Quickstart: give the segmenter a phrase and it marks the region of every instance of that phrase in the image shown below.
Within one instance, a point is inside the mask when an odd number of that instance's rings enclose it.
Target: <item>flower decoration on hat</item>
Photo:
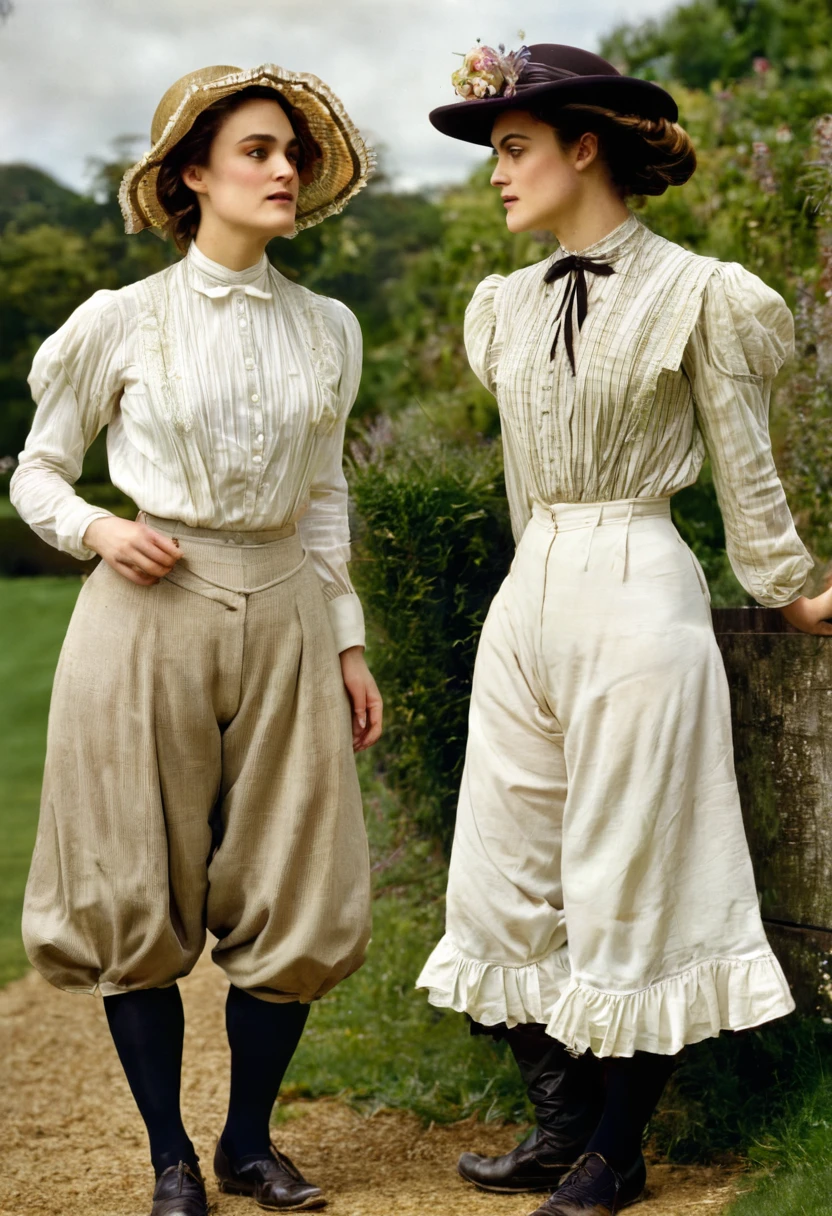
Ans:
[[[504,44],[499,44],[497,49],[478,44],[464,58],[463,65],[452,74],[452,83],[457,94],[465,100],[474,100],[500,96],[510,98],[514,96],[521,72],[530,58],[531,52],[523,45],[518,51],[506,52]]]

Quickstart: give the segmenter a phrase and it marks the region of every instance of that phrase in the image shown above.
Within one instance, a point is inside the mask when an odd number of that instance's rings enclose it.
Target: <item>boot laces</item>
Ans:
[[[290,1159],[281,1152],[271,1143],[270,1148],[272,1156],[283,1169],[294,1179],[298,1181],[303,1181],[300,1172]]]
[[[563,1176],[558,1190],[562,1191],[569,1187],[579,1188],[584,1184],[592,1184],[598,1182],[598,1171],[593,1172],[589,1165],[593,1161],[599,1162],[611,1174],[616,1198],[620,1189],[620,1179],[617,1172],[613,1169],[602,1155],[598,1153],[590,1152],[579,1157],[569,1172]]]

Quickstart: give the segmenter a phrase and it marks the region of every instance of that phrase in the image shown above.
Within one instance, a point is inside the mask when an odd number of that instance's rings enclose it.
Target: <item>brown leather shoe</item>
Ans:
[[[220,1191],[227,1193],[252,1196],[261,1208],[268,1210],[287,1211],[310,1210],[322,1208],[328,1203],[320,1188],[306,1181],[288,1157],[280,1152],[272,1145],[268,1157],[238,1166],[231,1162],[218,1141],[214,1158],[214,1169]]]
[[[156,1182],[153,1197],[153,1205],[150,1216],[208,1216],[208,1206],[204,1183],[198,1168],[195,1172],[183,1162],[176,1166],[172,1166],[163,1171]]]
[[[470,1152],[463,1153],[459,1159],[457,1169],[461,1178],[484,1191],[495,1193],[552,1192],[570,1168],[575,1158],[584,1147],[586,1143],[571,1146],[556,1142],[550,1142],[536,1127],[531,1135],[509,1152],[498,1157],[489,1157]]]
[[[563,1179],[560,1188],[529,1216],[612,1216],[621,1211],[621,1177],[599,1153],[589,1152],[578,1159],[573,1168]]]

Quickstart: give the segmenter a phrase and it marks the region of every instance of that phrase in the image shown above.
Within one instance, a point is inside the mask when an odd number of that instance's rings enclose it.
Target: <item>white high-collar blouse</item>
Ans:
[[[587,272],[588,310],[582,330],[574,329],[575,374],[567,359],[562,324],[553,359],[550,355],[569,276],[546,284],[545,271],[572,252],[562,248],[551,258],[507,276],[491,275],[479,285],[466,312],[465,341],[470,364],[478,377],[497,397],[502,422],[507,490],[515,538],[519,541],[535,503],[586,502],[671,495],[696,481],[707,450],[725,526],[727,553],[739,581],[761,604],[780,607],[797,599],[813,564],[796,531],[772,455],[767,427],[772,379],[793,348],[793,318],[781,297],[742,266],[695,255],[654,234],[633,215],[579,256],[610,265],[614,273],[604,277]]]
[[[233,271],[207,258],[193,243],[186,258],[167,270],[119,290],[95,292],[37,352],[29,380],[38,411],[10,487],[13,506],[36,533],[51,544],[81,559],[94,556],[82,539],[91,521],[110,513],[85,502],[73,491],[87,448],[106,424],[110,478],[143,511],[190,525],[241,532],[281,528],[296,521],[305,548],[321,580],[338,649],[364,643],[363,613],[346,570],[350,555],[346,481],[342,467],[345,423],[358,389],[363,351],[357,319],[344,305],[287,281],[264,257],[248,270]]]

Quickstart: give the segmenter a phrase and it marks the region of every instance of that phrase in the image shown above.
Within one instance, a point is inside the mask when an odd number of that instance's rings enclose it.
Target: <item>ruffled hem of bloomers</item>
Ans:
[[[533,964],[515,967],[474,960],[462,954],[446,936],[431,954],[416,984],[428,990],[432,1005],[466,1012],[482,1025],[534,1022],[546,1024],[548,1034],[576,1053],[590,1049],[597,1056],[631,1056],[637,1051],[676,1055],[685,1045],[718,1035],[723,1030],[743,1030],[785,1015],[795,1008],[783,971],[771,951],[751,958],[712,958],[634,992],[616,993],[594,988],[570,976],[567,947]]]
[[[596,1056],[632,1056],[637,1050],[660,1054],[677,1054],[684,1046],[719,1034],[723,1030],[744,1030],[790,1013],[795,1007],[787,982],[774,955],[770,951],[749,959],[713,958],[634,992],[622,994],[600,991],[574,979],[551,1011],[546,1032],[576,1052],[591,1049]]]
[[[531,1022],[546,1023],[552,1009],[571,981],[568,954],[565,946],[539,961],[524,966],[506,966],[492,962],[476,960],[463,954],[446,934],[439,942],[428,959],[416,983],[416,988],[428,989],[428,1000],[435,1006],[468,1013],[478,1023],[488,1026],[504,1023],[508,1026]]]

